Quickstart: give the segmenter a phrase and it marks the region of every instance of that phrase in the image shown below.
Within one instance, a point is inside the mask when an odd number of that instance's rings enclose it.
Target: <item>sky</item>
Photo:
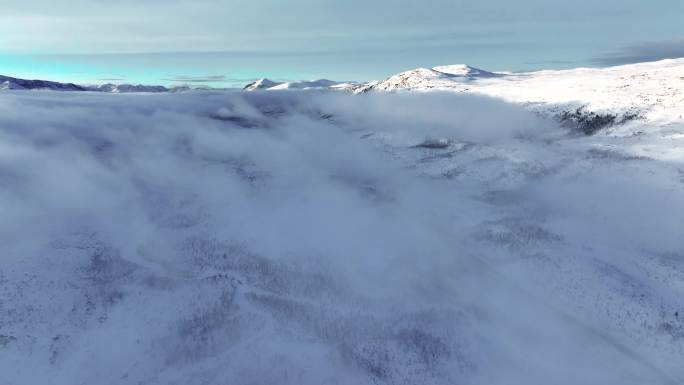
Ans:
[[[86,83],[123,82],[165,84],[239,85],[261,76],[280,80],[330,78],[336,80],[368,80],[381,78],[410,68],[462,63],[489,70],[524,70],[610,65],[672,57],[684,56],[684,3],[680,0],[518,0],[492,0],[485,2],[454,0],[411,1],[407,0],[151,0],[136,1],[72,0],[68,1],[40,0],[0,0],[0,73],[4,75]]]

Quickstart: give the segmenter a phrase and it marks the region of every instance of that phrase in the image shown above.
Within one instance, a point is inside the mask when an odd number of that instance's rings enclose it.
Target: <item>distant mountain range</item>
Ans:
[[[82,91],[116,93],[133,93],[135,92],[148,93],[176,92],[180,91],[191,90],[189,86],[166,87],[158,85],[107,84],[99,85],[79,85],[71,83],[63,83],[51,81],[39,80],[28,80],[5,76],[0,75],[0,90],[38,90],[61,91],[84,92]]]
[[[353,90],[360,84],[352,82],[338,82],[326,79],[321,79],[309,81],[285,82],[277,82],[266,78],[262,78],[245,86],[243,90],[247,91],[266,90],[306,89],[321,89],[344,90]]]
[[[566,70],[548,70],[520,73],[486,71],[466,65],[454,65],[414,69],[391,76],[384,80],[361,83],[333,83],[329,85],[321,82],[277,83],[264,78],[244,88],[249,91],[264,90],[277,90],[285,88],[308,88],[344,90],[358,94],[369,92],[425,92],[430,91],[474,93],[502,99],[519,104],[540,115],[553,117],[562,122],[578,126],[584,132],[590,134],[601,128],[639,119],[662,125],[682,121],[684,114],[684,59],[669,59],[653,62],[632,64],[605,68],[581,68]]]
[[[60,91],[86,91],[86,88],[72,83],[63,83],[40,80],[27,80],[4,76],[0,75],[0,90],[10,89],[15,90],[19,90],[42,89]]]
[[[582,68],[567,70],[548,70],[521,73],[501,72],[490,72],[463,64],[414,69],[397,74],[380,81],[362,82],[338,82],[326,79],[292,82],[279,82],[264,78],[245,85],[243,91],[316,90],[344,91],[359,94],[369,92],[394,92],[417,91],[468,92],[504,99],[511,102],[521,104],[533,112],[577,125],[588,134],[600,128],[637,119],[644,119],[662,124],[681,120],[684,115],[684,59],[669,59],[660,61],[603,68]],[[173,87],[122,84],[118,85],[110,84],[88,86],[40,80],[28,80],[0,76],[0,89],[21,90],[84,91],[116,93],[141,92],[145,93],[178,92],[196,89],[187,86]]]

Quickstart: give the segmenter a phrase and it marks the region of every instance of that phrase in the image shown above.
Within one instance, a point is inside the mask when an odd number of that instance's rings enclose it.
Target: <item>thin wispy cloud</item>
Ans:
[[[29,67],[37,77],[73,81],[80,80],[79,72],[86,64],[91,72],[93,63],[109,60],[100,67],[107,73],[125,74],[134,82],[146,83],[173,74],[228,74],[232,77],[271,77],[304,79],[321,78],[371,80],[402,70],[423,66],[464,63],[491,70],[530,70],[542,68],[566,68],[577,64],[565,62],[593,56],[630,42],[670,39],[684,12],[684,2],[677,0],[656,0],[646,3],[640,0],[566,1],[521,0],[511,7],[511,1],[495,0],[484,2],[438,0],[422,3],[407,0],[347,1],[342,3],[330,0],[291,0],[287,5],[275,0],[245,1],[204,0],[200,1],[172,0],[163,3],[156,1],[135,2],[128,0],[113,2],[73,0],[55,7],[54,1],[40,0],[30,1],[0,0],[0,54],[14,55],[13,63],[0,59],[0,74],[24,74]],[[220,62],[196,58],[213,52]],[[275,57],[278,63],[264,62],[264,56]],[[241,53],[236,61],[224,52]],[[141,61],[138,55],[149,55],[151,61]],[[101,78],[102,74],[88,74],[87,79]],[[35,60],[49,65],[36,67]],[[579,65],[589,64],[589,60],[579,60]],[[38,59],[20,55],[41,55]],[[45,58],[49,53],[58,58]]]
[[[684,57],[684,38],[666,41],[650,42],[632,45],[623,48],[615,52],[607,54],[603,56],[596,57],[591,60],[594,64],[603,65],[616,65],[643,62],[654,61],[665,59],[678,58]]]
[[[222,82],[239,81],[243,81],[246,79],[239,79],[229,78],[224,75],[216,75],[198,76],[194,76],[181,75],[177,76],[172,76],[161,79],[167,81],[178,82],[201,83]]]

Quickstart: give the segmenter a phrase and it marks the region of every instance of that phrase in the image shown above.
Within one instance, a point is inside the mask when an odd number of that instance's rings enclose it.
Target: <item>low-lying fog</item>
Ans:
[[[0,384],[295,384],[508,384],[678,384],[684,380],[684,163],[635,154],[631,147],[643,139],[579,135],[510,104],[471,95],[429,93],[354,95],[310,92],[202,93],[155,95],[117,95],[35,92],[2,92],[0,102]]]

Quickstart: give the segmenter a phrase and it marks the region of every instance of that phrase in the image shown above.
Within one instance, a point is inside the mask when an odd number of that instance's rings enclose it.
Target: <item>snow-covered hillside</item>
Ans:
[[[638,120],[585,137],[517,105],[472,93],[351,93],[294,90],[287,92],[205,92],[127,95],[86,92],[2,92],[0,101],[0,385],[47,384],[254,384],[305,385],[334,384],[605,385],[682,384],[684,375],[684,126],[677,122],[655,129],[648,120]],[[451,76],[469,77],[458,68],[450,68]],[[491,82],[517,82],[489,75]]]
[[[527,73],[492,73],[465,66],[446,66],[408,71],[391,77],[383,81],[361,85],[356,92],[373,90],[386,91],[418,91],[437,90],[478,93],[521,104],[534,111],[568,119],[593,113],[608,117],[613,116],[615,122],[626,119],[643,118],[655,124],[667,124],[674,121],[681,121],[684,114],[684,59],[670,59],[656,62],[635,64],[604,68],[584,68],[569,70],[531,72]]]
[[[671,59],[655,62],[634,64],[605,68],[583,68],[568,70],[542,71],[522,73],[500,73],[490,72],[465,65],[452,65],[414,69],[391,76],[385,80],[354,84],[348,83],[331,87],[324,84],[315,87],[363,93],[374,91],[392,92],[403,91],[434,91],[474,93],[503,99],[523,106],[531,111],[576,127],[588,134],[592,134],[604,128],[613,127],[634,120],[645,120],[654,125],[663,126],[682,121],[684,114],[684,59]],[[269,83],[258,87],[247,86],[247,90],[263,89],[270,90],[290,88],[276,83]]]
[[[357,94],[369,92],[432,91],[474,93],[498,98],[521,105],[533,112],[576,128],[587,134],[592,134],[605,128],[615,127],[634,120],[643,120],[661,128],[684,120],[684,59],[669,59],[655,62],[634,64],[604,68],[582,68],[567,70],[551,70],[523,73],[491,72],[465,65],[449,65],[409,70],[389,77],[385,80],[362,83],[333,81],[325,79],[306,81],[278,82],[263,78],[246,85],[243,90],[250,91],[302,90],[317,91],[326,90],[351,92]],[[0,89],[44,89],[62,91],[91,91],[115,93],[154,93],[188,91],[189,87],[172,87],[120,84],[107,84],[95,86],[82,86],[69,83],[60,83],[37,80],[25,80],[0,76]]]
[[[473,82],[478,79],[488,79],[501,77],[502,75],[489,72],[478,69],[465,65],[451,65],[447,66],[440,66],[430,69],[422,68],[406,71],[390,77],[384,81],[367,83],[360,86],[360,89],[367,90],[393,91],[404,90],[419,90],[424,91],[438,89],[445,89],[461,91],[465,89],[465,85]]]

